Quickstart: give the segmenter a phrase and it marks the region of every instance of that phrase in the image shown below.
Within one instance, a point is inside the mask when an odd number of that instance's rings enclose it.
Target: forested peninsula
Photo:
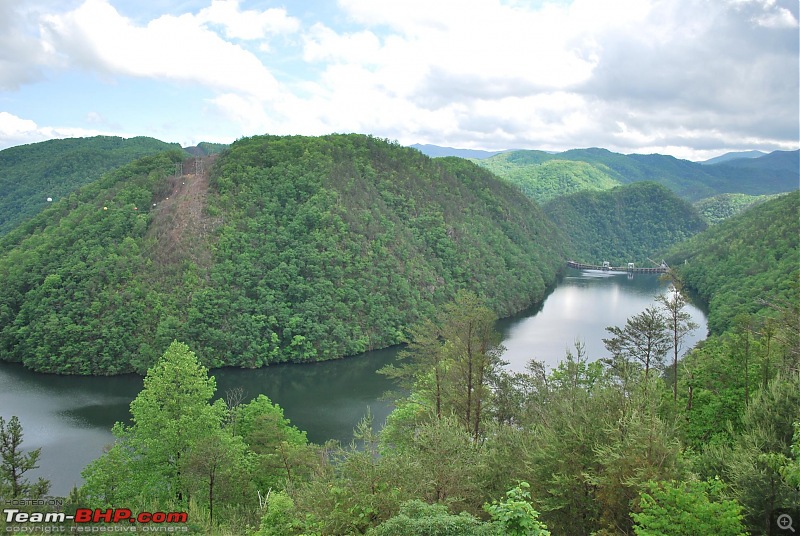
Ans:
[[[114,374],[147,370],[175,338],[190,345],[205,366],[257,367],[279,362],[324,360],[396,344],[404,340],[406,329],[465,288],[482,297],[500,315],[510,315],[542,299],[563,266],[565,239],[539,208],[516,189],[468,161],[456,158],[432,159],[391,142],[361,135],[333,135],[316,138],[264,136],[240,139],[217,157],[184,160],[187,153],[174,151],[143,158],[109,173],[56,202],[0,240],[0,356],[38,371],[68,374]]]
[[[643,181],[603,191],[582,191],[559,197],[543,205],[545,212],[569,239],[569,246],[572,257],[580,262],[600,265],[602,261],[609,261],[612,266],[623,266],[632,261],[638,266],[651,266],[650,257],[704,230],[707,226],[696,209],[690,204],[665,187],[653,182]],[[657,264],[662,259],[654,259]]]

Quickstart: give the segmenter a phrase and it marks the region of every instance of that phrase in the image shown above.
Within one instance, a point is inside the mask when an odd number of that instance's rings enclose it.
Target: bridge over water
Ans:
[[[614,272],[641,273],[664,273],[668,272],[669,268],[665,263],[657,267],[637,267],[632,263],[628,263],[627,266],[617,267],[611,266],[609,262],[605,262],[601,265],[594,265],[581,263],[570,260],[565,264],[569,267],[581,270],[590,270]]]

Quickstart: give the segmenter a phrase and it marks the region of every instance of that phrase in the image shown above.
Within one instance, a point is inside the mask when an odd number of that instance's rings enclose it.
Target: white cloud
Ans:
[[[43,19],[42,32],[46,45],[60,56],[66,66],[73,65],[113,75],[124,75],[202,84],[212,88],[234,90],[252,95],[270,96],[279,90],[274,77],[254,55],[235,44],[226,41],[202,24],[195,16],[188,14],[179,16],[165,15],[149,22],[146,26],[138,26],[123,16],[106,0],[86,0],[78,9],[64,14],[47,16]]]
[[[381,62],[381,44],[377,36],[372,32],[368,30],[352,33],[339,34],[321,23],[317,23],[311,27],[305,38],[304,60],[311,62],[322,62],[326,61],[371,64]]]
[[[795,0],[578,0],[566,1],[456,0],[340,0],[336,11],[330,2],[312,12],[308,4],[288,3],[285,8],[255,8],[245,0],[211,0],[196,2],[197,11],[126,18],[114,8],[123,0],[73,0],[75,8],[56,14],[53,0],[30,0],[50,13],[37,25],[9,0],[0,0],[0,31],[0,41],[15,52],[0,51],[0,88],[15,90],[58,63],[68,73],[80,69],[124,85],[130,77],[202,87],[185,105],[202,111],[206,133],[176,134],[185,138],[213,138],[218,131],[243,135],[261,132],[316,134],[357,131],[398,139],[403,143],[423,142],[485,149],[603,146],[624,152],[668,148],[674,154],[691,154],[737,143],[756,148],[790,148],[798,144],[798,8]],[[158,105],[156,94],[120,103],[175,123],[175,129],[187,128]],[[112,93],[113,85],[93,82],[92,91]],[[138,6],[133,2],[124,12],[136,17]],[[23,39],[34,35],[40,27],[42,40]]]
[[[57,138],[83,137],[108,134],[97,130],[69,127],[38,126],[33,120],[21,118],[8,112],[0,112],[0,149]]]
[[[284,34],[297,32],[300,27],[300,21],[293,17],[288,16],[284,8],[271,8],[264,11],[250,10],[240,10],[239,0],[212,0],[211,6],[200,11],[196,18],[198,22],[205,24],[218,24],[224,27],[225,37],[233,39],[252,40],[263,39],[276,34]]]
[[[40,67],[47,62],[47,56],[41,44],[36,37],[26,30],[28,14],[19,9],[19,5],[13,0],[0,0],[0,90],[17,90],[24,84],[34,82],[42,78],[43,74]]]
[[[755,18],[755,22],[761,26],[769,28],[798,28],[798,20],[787,8],[780,8],[774,11]]]

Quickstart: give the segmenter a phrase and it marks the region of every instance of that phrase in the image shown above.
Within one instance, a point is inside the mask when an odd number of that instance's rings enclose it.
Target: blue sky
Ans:
[[[598,146],[625,153],[663,153],[699,161],[731,150],[797,150],[799,118],[798,2],[794,0],[401,0],[278,1],[266,0],[0,0],[0,148],[53,138],[105,134],[125,136],[145,135],[188,146],[202,141],[231,142],[240,137],[260,133],[317,135],[335,132],[361,132],[400,141],[482,149],[523,148],[553,150]]]

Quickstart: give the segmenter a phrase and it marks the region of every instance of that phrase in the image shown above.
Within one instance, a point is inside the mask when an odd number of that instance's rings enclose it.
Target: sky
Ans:
[[[364,133],[408,144],[418,143],[485,150],[530,149],[556,151],[598,146],[622,153],[660,153],[699,161],[734,150],[793,150],[800,147],[800,4],[795,0],[186,0],[0,0],[0,149],[55,138],[101,135],[148,136],[190,147],[202,141],[228,143],[253,134],[293,134]]]

